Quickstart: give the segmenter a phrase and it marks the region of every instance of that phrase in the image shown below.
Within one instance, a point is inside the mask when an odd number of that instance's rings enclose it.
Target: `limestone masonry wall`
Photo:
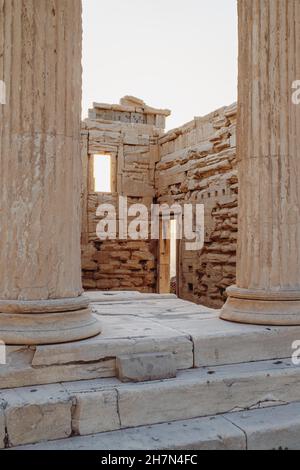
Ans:
[[[82,257],[83,285],[85,289],[91,289],[138,290],[142,292],[156,292],[156,267],[157,243],[150,241],[116,240],[100,241],[96,234],[96,227],[100,219],[96,215],[97,207],[103,203],[112,203],[118,211],[118,200],[120,195],[128,197],[128,205],[136,203],[143,203],[150,209],[155,194],[154,181],[155,164],[158,160],[158,137],[162,135],[166,117],[171,113],[167,110],[158,110],[148,107],[142,101],[132,97],[125,97],[120,101],[120,105],[94,104],[94,108],[89,113],[89,118],[82,125],[82,158],[83,166],[82,211],[83,215],[82,236]],[[112,193],[98,193],[94,191],[93,158],[94,154],[109,154],[112,159]]]
[[[117,240],[100,242],[96,234],[96,227],[99,219],[96,215],[97,207],[102,203],[113,203],[117,209],[119,195],[128,196],[128,203],[144,203],[149,209],[153,202],[181,203],[194,202],[203,203],[205,207],[205,246],[201,252],[185,251],[185,242],[179,242],[178,255],[178,293],[182,298],[213,307],[221,307],[225,299],[225,288],[235,282],[237,227],[237,203],[238,185],[236,163],[236,104],[222,108],[204,117],[197,118],[181,127],[165,134],[164,130],[166,117],[171,113],[167,110],[159,110],[150,107],[140,100],[133,97],[124,97],[119,105],[95,104],[82,126],[82,157],[84,177],[82,191],[82,210],[83,214],[82,241],[83,284],[86,289],[138,290],[142,292],[157,292],[157,271],[158,241]],[[94,191],[93,158],[94,154],[110,154],[112,159],[112,193],[98,193]]]
[[[160,160],[156,167],[156,195],[159,202],[176,203],[186,203],[190,201],[204,204],[205,210],[205,248],[199,253],[185,251],[185,244],[180,242],[179,251],[179,294],[182,298],[216,308],[221,307],[225,299],[225,289],[235,282],[237,230],[237,201],[238,185],[236,163],[236,104],[220,109],[202,118],[197,118],[181,127],[169,132],[159,139],[159,150]]]

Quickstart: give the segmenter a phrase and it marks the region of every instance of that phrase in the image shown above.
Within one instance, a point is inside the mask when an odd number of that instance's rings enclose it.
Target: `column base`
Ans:
[[[101,331],[100,324],[96,317],[94,317],[90,308],[88,299],[82,296],[74,299],[61,299],[34,301],[0,301],[0,340],[7,345],[39,345],[64,343],[82,340],[98,335]]]
[[[220,318],[227,321],[250,324],[278,326],[293,326],[300,325],[300,291],[269,291],[241,289],[235,286],[233,286],[227,289],[228,299],[221,311]]]

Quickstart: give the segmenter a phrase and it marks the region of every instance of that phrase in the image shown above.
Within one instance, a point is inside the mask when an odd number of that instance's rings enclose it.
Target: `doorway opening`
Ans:
[[[159,254],[158,265],[158,293],[162,294],[165,293],[172,293],[177,294],[178,292],[179,265],[178,261],[179,247],[179,240],[177,240],[177,221],[175,218],[170,220],[164,221],[161,218],[160,225]]]

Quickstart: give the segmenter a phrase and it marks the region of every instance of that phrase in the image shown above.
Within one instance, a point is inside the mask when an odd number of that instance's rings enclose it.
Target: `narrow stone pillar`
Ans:
[[[220,314],[223,319],[246,323],[273,325],[300,325],[300,105],[292,104],[293,82],[300,79],[300,0],[239,0],[239,97],[238,118],[239,224],[237,267],[237,285],[228,289],[228,300]]]
[[[67,342],[93,336],[99,333],[99,323],[92,315],[86,298],[82,296],[80,248],[80,206],[81,172],[80,146],[81,102],[81,45],[82,41],[81,0],[0,0],[0,79],[6,83],[6,105],[0,105],[0,339],[8,344],[41,344]]]

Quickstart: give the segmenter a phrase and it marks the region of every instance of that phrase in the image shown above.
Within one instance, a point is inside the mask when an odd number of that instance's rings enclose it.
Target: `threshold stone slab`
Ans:
[[[174,378],[177,371],[175,358],[172,353],[147,353],[149,354],[123,355],[116,358],[117,377],[123,382],[141,382],[165,379]]]

